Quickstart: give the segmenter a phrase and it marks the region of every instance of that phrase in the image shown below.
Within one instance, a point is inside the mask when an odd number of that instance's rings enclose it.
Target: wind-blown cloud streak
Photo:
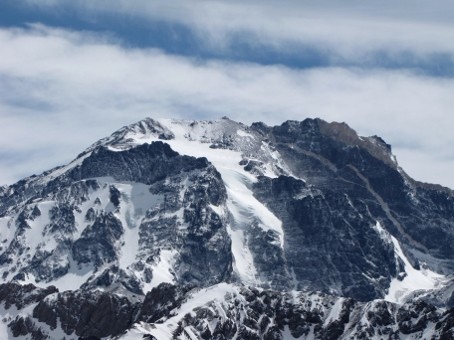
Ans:
[[[448,43],[454,37],[454,2],[446,0],[439,0],[434,10],[434,4],[423,0],[383,1],[360,1],[348,0],[340,2],[332,0],[320,2],[302,0],[296,1],[203,1],[181,0],[172,1],[124,0],[99,0],[90,2],[78,0],[26,0],[30,11],[67,18],[68,26],[75,16],[92,28],[103,30],[107,27],[125,39],[125,45],[133,41],[163,48],[178,54],[265,63],[266,64],[280,63],[303,68],[315,66],[354,66],[368,68],[377,66],[394,69],[407,68],[439,76],[454,76],[454,45]],[[179,35],[191,43],[184,43]],[[65,20],[60,20],[60,24],[65,24]],[[118,28],[128,26],[126,30]]]
[[[33,25],[26,29],[6,28],[0,30],[0,46],[4,46],[0,60],[0,126],[4,127],[0,139],[2,150],[0,166],[0,183],[10,183],[23,177],[69,161],[91,143],[124,125],[149,116],[194,119],[210,119],[226,115],[233,119],[247,123],[263,121],[269,124],[277,124],[287,119],[301,120],[307,117],[320,117],[327,120],[345,121],[363,135],[379,134],[393,145],[399,161],[407,171],[417,179],[441,183],[454,188],[454,182],[449,174],[454,171],[454,152],[448,147],[453,141],[451,130],[454,120],[451,114],[454,106],[454,80],[450,78],[435,78],[404,70],[364,69],[335,67],[296,69],[281,65],[262,65],[253,63],[198,59],[171,55],[159,49],[130,49],[103,35],[51,28],[41,25]]]

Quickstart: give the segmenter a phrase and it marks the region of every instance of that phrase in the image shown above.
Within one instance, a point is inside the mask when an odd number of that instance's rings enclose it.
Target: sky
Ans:
[[[218,119],[223,116],[248,124],[258,120],[274,126],[285,121],[319,117],[328,121],[346,122],[362,136],[379,135],[389,144],[403,169],[415,179],[454,188],[454,17],[454,2],[450,0],[355,1],[351,0],[300,1],[235,1],[66,0],[0,0],[0,185],[13,183],[23,178],[69,162],[92,143],[124,126],[148,117],[169,117],[187,119]]]

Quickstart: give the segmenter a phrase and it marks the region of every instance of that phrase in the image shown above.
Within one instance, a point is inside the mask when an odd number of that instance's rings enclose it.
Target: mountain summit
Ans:
[[[454,286],[452,278],[454,267],[454,192],[446,188],[413,180],[399,166],[388,144],[379,137],[361,137],[345,123],[328,123],[319,119],[288,121],[274,128],[258,122],[248,126],[226,118],[216,121],[190,121],[148,118],[124,128],[93,144],[70,163],[0,189],[0,306],[5,316],[0,324],[0,338],[17,337],[39,339],[51,338],[180,339],[277,339],[398,338],[402,336],[452,339],[454,322]]]

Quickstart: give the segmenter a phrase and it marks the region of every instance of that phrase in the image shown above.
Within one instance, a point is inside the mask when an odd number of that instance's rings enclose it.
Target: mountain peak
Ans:
[[[414,186],[394,161],[390,146],[379,137],[361,137],[345,123],[329,123],[319,119],[291,121],[272,127],[260,122],[248,126],[225,118],[213,121],[200,121],[147,118],[123,128],[93,144],[70,163],[0,190],[0,276],[4,283],[32,284],[43,289],[53,285],[61,291],[40,305],[38,315],[49,315],[48,310],[66,309],[64,300],[113,301],[117,309],[129,314],[134,303],[147,304],[161,296],[159,318],[170,320],[168,328],[181,335],[171,318],[178,306],[205,306],[214,300],[234,306],[242,304],[253,311],[260,299],[264,309],[280,295],[288,308],[299,308],[301,301],[296,298],[321,300],[334,304],[323,318],[323,328],[352,311],[366,312],[364,303],[386,298],[378,308],[395,309],[390,303],[402,305],[415,301],[445,306],[451,305],[452,280],[448,275],[454,270],[453,229],[454,204],[451,191],[438,191],[430,187]],[[185,317],[174,321],[182,327],[202,327],[197,321]],[[230,320],[238,327],[255,322]],[[29,321],[17,319],[14,330]],[[31,296],[45,294],[38,288]],[[219,323],[220,327],[231,327],[226,323]]]

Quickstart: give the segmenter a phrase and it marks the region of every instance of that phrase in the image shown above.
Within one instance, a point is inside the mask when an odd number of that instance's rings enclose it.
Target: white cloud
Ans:
[[[454,53],[454,45],[447,42],[452,40],[454,35],[454,3],[449,0],[440,0],[435,4],[424,0],[384,1],[335,0],[319,1],[296,0],[292,1],[208,1],[186,0],[167,1],[129,0],[66,1],[40,0],[27,0],[38,7],[52,9],[62,7],[77,11],[83,15],[98,18],[107,13],[115,13],[122,16],[127,15],[147,20],[183,24],[200,36],[200,42],[209,45],[215,49],[228,48],[231,42],[240,35],[254,44],[264,44],[288,51],[298,44],[311,45],[330,52],[333,58],[361,59],[368,58],[372,52],[388,52],[391,58],[401,58],[400,54],[409,52],[425,58],[435,53]]]
[[[401,71],[366,70],[335,68],[297,70],[281,66],[264,66],[255,64],[197,60],[174,56],[152,49],[140,49],[128,50],[101,37],[87,33],[78,33],[39,26],[24,30],[0,29],[0,44],[3,48],[0,60],[0,145],[11,154],[16,154],[19,159],[15,162],[9,158],[0,161],[0,182],[9,182],[26,174],[41,171],[70,160],[91,143],[121,127],[147,116],[181,117],[194,119],[226,116],[247,123],[260,120],[274,125],[288,119],[302,120],[307,117],[320,117],[328,120],[345,121],[364,135],[378,134],[393,145],[404,168],[418,179],[442,183],[454,188],[454,181],[450,175],[454,170],[452,145],[454,137],[451,131],[454,121],[451,110],[454,105],[454,80],[447,78],[432,78]]]

